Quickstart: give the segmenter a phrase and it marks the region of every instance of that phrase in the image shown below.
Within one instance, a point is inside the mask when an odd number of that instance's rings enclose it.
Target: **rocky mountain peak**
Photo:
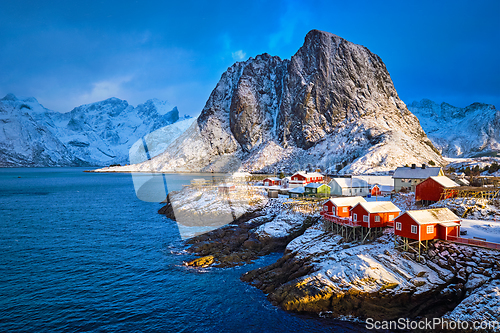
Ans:
[[[273,171],[277,168],[287,169],[296,168],[303,169],[307,164],[334,171],[341,169],[345,172],[383,171],[407,163],[426,163],[430,160],[440,163],[444,162],[424,133],[416,117],[411,114],[404,103],[400,100],[386,67],[380,58],[363,46],[355,44],[333,34],[312,29],[305,37],[304,44],[289,61],[265,53],[233,65],[224,73],[208,99],[197,122],[178,141],[180,146],[170,147],[167,151],[150,162],[149,168],[160,170],[178,169],[223,171],[241,167],[253,171]]]

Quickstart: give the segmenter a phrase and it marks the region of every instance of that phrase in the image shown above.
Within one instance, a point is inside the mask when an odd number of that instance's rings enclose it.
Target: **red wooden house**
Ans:
[[[333,198],[326,201],[323,205],[323,211],[320,213],[339,217],[348,218],[350,217],[350,212],[351,208],[361,202],[367,202],[364,198],[360,196],[354,197],[343,197]]]
[[[381,227],[385,227],[397,217],[401,211],[398,207],[395,206],[392,202],[388,201],[377,201],[375,202],[361,202],[354,206],[351,210],[352,221],[363,227],[370,228]]]
[[[281,185],[281,179],[280,179],[276,177],[271,177],[263,180],[264,187],[265,186],[277,186]]]
[[[295,187],[304,186],[310,183],[319,182],[323,182],[323,180],[324,176],[319,173],[315,172],[300,171],[292,175],[289,185],[291,187]]]
[[[371,195],[374,196],[378,196],[382,195],[382,193],[378,185],[374,185],[371,190]]]
[[[436,209],[416,210],[407,211],[395,219],[394,230],[395,235],[400,237],[419,241],[423,241],[437,239],[447,240],[447,236],[452,236],[459,237],[460,225],[460,218],[455,215],[452,211],[447,208],[434,208]]]
[[[449,178],[445,176],[434,176],[428,178],[420,184],[416,185],[415,194],[415,200],[416,202],[420,201],[422,204],[427,205],[439,201],[444,190],[444,189],[449,188],[458,187],[459,185]],[[454,196],[454,192],[450,192],[445,199]]]

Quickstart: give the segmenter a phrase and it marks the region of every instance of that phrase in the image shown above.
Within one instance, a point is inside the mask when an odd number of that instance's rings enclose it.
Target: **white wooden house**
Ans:
[[[370,192],[370,186],[364,179],[354,178],[333,178],[328,185],[330,186],[331,190],[331,195],[344,196],[367,196]]]

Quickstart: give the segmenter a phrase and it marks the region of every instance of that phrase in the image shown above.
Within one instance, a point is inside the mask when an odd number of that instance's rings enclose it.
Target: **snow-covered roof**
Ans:
[[[445,176],[432,176],[433,177],[429,177],[444,187],[456,187],[461,186],[449,178]]]
[[[416,223],[421,224],[438,223],[451,222],[455,222],[460,220],[450,209],[446,208],[433,208],[435,209],[417,210],[410,210],[406,212]]]
[[[271,177],[264,179],[264,181],[267,180],[277,181],[281,181],[281,179],[277,177]]]
[[[291,189],[287,192],[292,193],[303,193],[305,192],[305,188],[303,187],[299,187]]]
[[[328,201],[330,201],[336,206],[338,207],[343,206],[353,206],[361,202],[366,202],[366,201],[363,197],[359,196],[354,196],[356,197],[343,197],[333,198]]]
[[[324,185],[324,186],[328,186],[328,185],[321,183],[310,183],[308,184],[304,187],[313,188],[318,188]]]
[[[366,188],[369,186],[367,182],[366,181],[362,179],[352,178],[335,178],[329,183],[335,182],[342,188]]]
[[[445,227],[451,227],[460,226],[460,224],[456,222],[441,222],[437,224],[444,226]]]
[[[297,171],[292,177],[296,175],[300,175],[306,178],[315,177],[323,177],[323,175],[319,173],[315,172]]]
[[[394,173],[393,178],[404,179],[408,178],[409,179],[426,179],[432,176],[438,176],[441,170],[441,167],[427,167],[423,170],[420,166],[413,169],[410,167],[398,167]]]
[[[459,184],[467,186],[470,185],[470,182],[467,180],[463,178],[459,178],[455,181]]]
[[[376,201],[374,202],[360,202],[359,205],[360,205],[369,213],[374,213],[393,212],[400,212],[401,210],[391,202],[389,201]]]
[[[369,184],[372,185],[376,184],[380,185],[393,186],[394,182],[392,176],[386,176],[366,175],[361,175],[357,176],[353,176],[354,179],[361,179],[365,181]]]

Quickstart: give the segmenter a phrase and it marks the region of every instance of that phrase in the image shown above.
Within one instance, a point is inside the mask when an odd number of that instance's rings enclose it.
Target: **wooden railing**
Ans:
[[[359,226],[361,225],[357,222],[352,221],[350,218],[343,218],[339,217],[329,214],[326,212],[322,211],[321,214],[325,219],[331,222],[341,225],[345,225],[353,227]]]
[[[498,243],[489,242],[481,240],[476,239],[464,238],[452,236],[448,236],[447,239],[449,241],[462,244],[471,245],[488,248],[500,250],[500,244]]]

